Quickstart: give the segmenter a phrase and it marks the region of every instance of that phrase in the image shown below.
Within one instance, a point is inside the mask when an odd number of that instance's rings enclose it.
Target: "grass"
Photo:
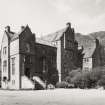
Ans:
[[[105,105],[105,91],[103,90],[99,90],[93,89],[89,90],[75,89],[56,89],[54,90],[40,90],[36,91],[38,90],[28,91],[30,90],[26,91],[27,90],[17,91],[1,90],[0,91],[0,105]]]

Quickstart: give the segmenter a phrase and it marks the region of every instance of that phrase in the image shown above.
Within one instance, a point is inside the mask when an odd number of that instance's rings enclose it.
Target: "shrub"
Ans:
[[[68,84],[69,85],[67,82],[63,81],[62,82],[58,82],[56,85],[56,88],[68,88]]]
[[[75,85],[75,87],[80,87],[81,85],[81,74],[79,72],[78,74],[71,78],[71,83]]]
[[[103,75],[99,81],[98,79],[97,85],[100,86],[104,87],[105,89],[105,75]]]
[[[89,88],[89,82],[90,82],[88,77],[88,73],[82,73],[75,76],[75,77],[71,79],[71,82],[76,86],[74,87],[83,88],[81,89],[85,88]]]
[[[71,78],[72,77],[68,76],[63,80],[69,83],[71,83]]]
[[[98,86],[96,85],[103,86],[105,87],[105,67],[98,67],[96,68],[92,69],[94,70],[89,71],[85,71],[77,69],[78,70],[71,70],[73,71],[69,72],[69,75],[64,79],[67,83],[72,84],[74,84],[75,87],[80,88],[94,88]]]
[[[90,79],[90,74],[92,74],[88,71],[73,71],[70,73],[70,77],[67,77],[66,79],[67,83],[69,80],[69,83],[71,83],[75,85],[75,87],[82,88],[90,88],[93,82],[92,81],[94,80]]]
[[[101,78],[103,78],[103,77],[105,74],[105,67],[97,67],[95,68],[91,71],[89,75],[90,75],[90,79],[91,83],[90,84],[91,88],[98,87],[96,86],[100,83],[98,83]]]
[[[76,76],[76,75],[81,73],[81,70],[79,69],[75,70],[73,70],[69,72],[69,77],[71,77],[71,78],[75,76]]]

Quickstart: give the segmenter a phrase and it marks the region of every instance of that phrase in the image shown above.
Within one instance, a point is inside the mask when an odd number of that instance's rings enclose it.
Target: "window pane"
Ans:
[[[7,47],[4,47],[3,50],[3,54],[6,55],[6,53]]]
[[[3,61],[3,72],[6,72],[7,68],[7,61],[5,61],[7,60]]]
[[[16,74],[15,73],[15,58],[10,59],[12,60],[12,75]]]

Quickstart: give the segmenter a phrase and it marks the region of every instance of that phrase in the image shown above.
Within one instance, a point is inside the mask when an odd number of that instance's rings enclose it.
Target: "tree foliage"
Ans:
[[[82,88],[95,88],[98,84],[100,86],[104,86],[105,88],[105,67],[98,67],[96,68],[92,69],[94,70],[88,71],[78,70],[74,70],[69,73],[69,77],[68,75],[65,79],[66,82],[71,83],[75,85],[75,87]]]

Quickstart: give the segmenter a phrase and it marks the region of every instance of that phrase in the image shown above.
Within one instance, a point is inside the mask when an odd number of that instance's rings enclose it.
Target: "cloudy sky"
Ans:
[[[1,37],[2,39],[2,34],[5,26],[10,25],[13,31],[18,31],[20,30],[20,26],[23,25],[29,24],[32,30],[32,32],[36,33],[37,36],[41,36],[46,34],[51,33],[64,27],[67,22],[71,22],[72,26],[73,27],[74,27],[76,32],[80,32],[81,33],[86,34],[97,31],[105,30],[105,0],[0,0],[0,31]]]

